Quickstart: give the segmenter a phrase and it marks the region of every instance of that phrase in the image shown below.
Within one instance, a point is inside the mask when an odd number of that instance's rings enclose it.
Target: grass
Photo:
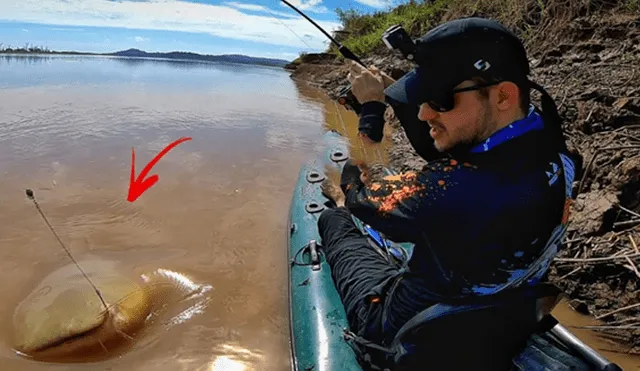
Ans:
[[[630,12],[639,12],[640,10],[640,0],[627,0],[625,5],[626,9]]]
[[[397,7],[389,12],[378,12],[368,15],[363,15],[352,9],[344,10],[338,9],[336,12],[346,34],[341,43],[358,55],[366,55],[382,46],[381,37],[385,30],[394,25],[401,24],[409,34],[414,36],[431,27],[441,10],[446,9],[446,4],[452,0],[437,0],[433,3],[418,3],[414,1]],[[329,51],[335,53],[336,49],[333,45]]]
[[[563,27],[576,17],[597,14],[601,12],[614,9],[623,12],[632,13],[640,11],[640,0],[432,0],[410,0],[407,4],[401,5],[388,12],[378,12],[370,14],[363,14],[353,9],[337,9],[336,12],[343,27],[341,32],[336,33],[336,39],[356,54],[365,57],[380,51],[384,46],[381,40],[382,33],[392,25],[401,24],[412,37],[418,37],[437,24],[455,18],[469,16],[479,16],[492,18],[501,22],[522,38],[529,49],[533,43],[539,50],[554,41],[552,36],[561,34]],[[331,45],[327,52],[339,55],[335,46]]]

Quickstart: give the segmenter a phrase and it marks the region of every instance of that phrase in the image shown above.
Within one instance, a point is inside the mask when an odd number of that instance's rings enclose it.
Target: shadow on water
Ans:
[[[109,56],[108,55],[100,58],[108,58],[109,59],[128,66],[135,66],[152,65],[169,67],[173,69],[188,70],[209,69],[224,70],[231,70],[242,73],[253,72],[258,68],[267,70],[271,69],[272,70],[281,71],[282,69],[277,67],[250,65],[240,63],[218,62],[191,60],[172,59],[152,58],[139,58],[131,57]]]
[[[5,64],[10,65],[14,64],[23,65],[38,65],[48,63],[56,57],[48,55],[19,54],[0,54],[0,64]]]

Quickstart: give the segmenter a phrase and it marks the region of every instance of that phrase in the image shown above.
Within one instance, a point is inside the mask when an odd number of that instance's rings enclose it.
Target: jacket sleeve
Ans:
[[[428,161],[444,157],[445,156],[434,148],[434,142],[429,133],[430,129],[429,124],[418,119],[419,107],[400,103],[388,98],[387,101],[393,109],[395,114],[403,128],[410,143],[419,156]],[[364,134],[372,140],[379,143],[383,138],[383,133],[385,122],[384,115],[387,105],[381,102],[366,102],[362,106],[358,129],[360,133]]]
[[[380,142],[383,137],[383,131],[385,122],[384,115],[387,107],[384,103],[376,101],[371,102],[367,102],[362,105],[358,128],[359,132],[366,135],[367,137],[376,142]]]
[[[358,181],[354,181],[344,186],[346,198],[346,206],[352,214],[373,228],[383,233],[389,238],[397,242],[416,242],[423,238],[423,232],[433,218],[439,214],[439,208],[446,204],[447,189],[456,183],[451,177],[460,172],[460,165],[454,165],[456,161],[441,160],[436,164],[431,164],[418,173],[409,172],[404,174],[385,177],[382,181],[366,185]]]

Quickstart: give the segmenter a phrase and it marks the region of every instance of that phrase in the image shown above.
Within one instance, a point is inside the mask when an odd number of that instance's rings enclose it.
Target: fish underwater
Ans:
[[[122,348],[140,341],[146,335],[147,344],[154,336],[161,336],[171,327],[183,322],[191,316],[203,312],[210,298],[205,295],[212,286],[196,284],[183,274],[161,269],[136,277],[120,268],[121,263],[99,259],[90,259],[79,262],[82,270],[101,294],[106,307],[92,286],[75,264],[69,264],[57,269],[42,279],[30,294],[20,302],[14,312],[13,321],[13,349],[21,355],[36,360],[54,362],[81,362],[113,356]]]

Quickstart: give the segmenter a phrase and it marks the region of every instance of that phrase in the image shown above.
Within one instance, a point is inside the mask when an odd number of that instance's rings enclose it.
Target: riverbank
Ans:
[[[500,8],[488,1],[477,1],[475,11],[464,7],[465,0],[456,0],[447,6],[436,0],[433,11],[424,11],[428,18],[404,25],[414,37],[430,26],[458,16],[481,15],[496,18],[505,23],[523,38],[529,51],[532,69],[531,79],[544,87],[554,98],[565,121],[564,128],[571,148],[583,157],[584,171],[574,185],[579,192],[571,218],[572,223],[565,243],[550,272],[550,280],[563,289],[573,308],[599,320],[603,325],[595,330],[607,337],[626,344],[630,353],[640,354],[640,244],[640,67],[640,14],[630,1],[594,2],[568,6],[545,0],[546,8],[536,10],[535,1],[523,1],[522,9],[494,10]],[[295,65],[290,66],[293,78],[306,81],[322,89],[335,99],[339,90],[347,84],[345,63],[329,49],[329,53],[306,55]],[[383,46],[362,47],[364,37],[358,38],[358,30],[354,27],[348,31],[345,45],[359,47],[366,65],[373,64],[397,78],[410,69],[411,65],[390,54]],[[387,124],[393,128],[393,145],[389,152],[390,165],[397,171],[418,170],[425,164],[414,152],[391,110],[387,114]],[[352,16],[349,24],[364,24]],[[534,103],[540,104],[537,93],[533,95]],[[593,8],[597,2],[601,8]]]

